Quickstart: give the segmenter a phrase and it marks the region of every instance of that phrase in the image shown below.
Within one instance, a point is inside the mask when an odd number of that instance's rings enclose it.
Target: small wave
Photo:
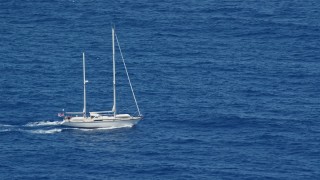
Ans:
[[[12,125],[4,124],[0,124],[0,127],[12,127]]]
[[[43,130],[45,129],[32,130],[27,131],[35,134],[49,134],[58,133],[62,131],[62,129],[54,128],[56,129]]]
[[[12,125],[4,124],[0,124],[0,132],[8,132],[13,130],[14,128],[14,126]]]
[[[12,129],[0,129],[0,132],[7,132],[12,131]]]
[[[44,126],[54,126],[61,125],[62,121],[40,121],[38,122],[31,122],[26,124],[25,126],[29,127]]]

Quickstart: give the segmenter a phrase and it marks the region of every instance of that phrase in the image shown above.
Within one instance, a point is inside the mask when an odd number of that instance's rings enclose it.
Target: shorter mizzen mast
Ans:
[[[85,71],[85,54],[83,51],[83,77],[84,91],[84,104],[83,111],[83,115],[86,119],[86,84],[88,81],[86,80]]]
[[[112,110],[114,114],[114,117],[116,117],[116,74],[115,70],[116,72],[115,61],[115,42],[114,44],[115,40],[114,42],[115,31],[113,26],[112,28],[112,51],[113,67],[113,106]]]

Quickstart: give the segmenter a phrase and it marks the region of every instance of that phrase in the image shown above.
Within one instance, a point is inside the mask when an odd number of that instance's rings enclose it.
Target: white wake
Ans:
[[[30,122],[24,125],[16,125],[0,124],[0,133],[12,132],[13,131],[23,132],[37,134],[50,134],[59,133],[63,131],[68,129],[71,130],[90,131],[100,131],[116,129],[123,128],[130,128],[134,126],[132,125],[125,125],[113,126],[102,128],[94,128],[90,129],[82,128],[62,127],[58,127],[62,124],[62,121],[39,121],[35,122]]]
[[[30,122],[25,125],[26,127],[30,127],[45,126],[57,126],[61,125],[62,121],[40,121],[38,122]]]
[[[51,129],[43,130],[45,129],[31,130],[26,131],[28,132],[36,134],[51,134],[58,133],[62,131],[62,129],[58,128],[53,128],[55,129]]]

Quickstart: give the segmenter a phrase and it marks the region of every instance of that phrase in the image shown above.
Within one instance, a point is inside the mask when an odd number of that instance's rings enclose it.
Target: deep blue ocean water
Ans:
[[[136,1],[87,1],[83,0],[17,1],[1,0],[0,5],[0,149],[0,179],[320,179],[320,4],[317,0],[303,1],[223,1],[205,0],[165,1],[157,2],[144,0]],[[87,90],[88,111],[110,110],[112,106],[112,82],[111,27],[113,23],[123,51],[140,108],[145,118],[136,127],[93,130],[84,130],[61,127],[57,115],[63,108],[67,111],[82,111],[82,51],[86,52],[88,85]],[[117,65],[118,96],[119,108],[134,111],[134,105],[120,60]]]

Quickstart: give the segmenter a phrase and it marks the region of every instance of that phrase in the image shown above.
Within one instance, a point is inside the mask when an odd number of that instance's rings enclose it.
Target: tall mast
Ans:
[[[112,28],[112,52],[113,58],[112,56],[113,62],[113,108],[112,110],[114,114],[114,118],[116,115],[116,79],[115,75],[116,77],[115,66],[115,39],[114,41],[115,31],[113,26]]]
[[[85,54],[83,51],[83,76],[84,90],[84,103],[83,112],[83,116],[86,117],[86,81],[87,83],[85,76]]]

